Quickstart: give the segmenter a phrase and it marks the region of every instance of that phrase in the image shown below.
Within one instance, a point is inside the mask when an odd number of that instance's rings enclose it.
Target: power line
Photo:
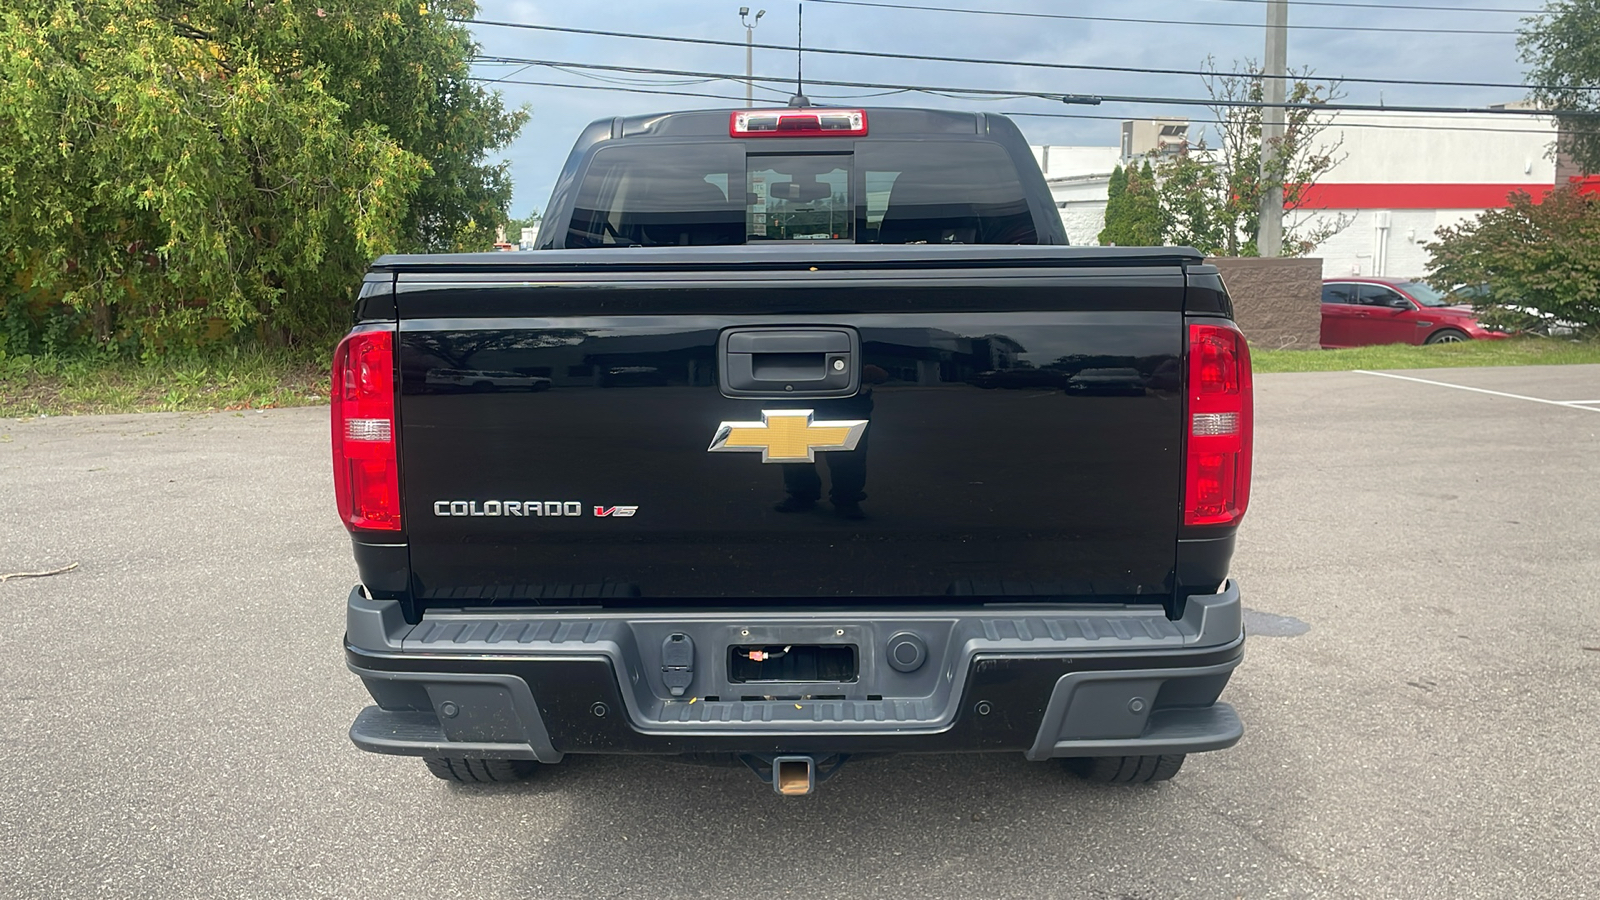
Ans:
[[[1200,27],[1261,29],[1261,24],[1253,23],[1100,16],[1073,14],[971,9],[935,6],[914,6],[870,0],[808,0],[813,3],[864,7],[984,15],[997,15],[1039,19]],[[1381,33],[1515,35],[1519,31],[1500,29],[1417,28],[1384,26],[1356,26],[1292,24],[1288,28],[1309,31],[1373,32]]]
[[[1317,103],[1294,102],[1272,104],[1261,101],[1210,98],[1166,97],[1129,95],[1074,95],[1055,92],[899,84],[876,82],[812,79],[810,83],[825,86],[901,90],[918,92],[1039,99],[1095,105],[1107,103],[1152,104],[1175,106],[1199,106],[1211,108],[1276,108],[1336,112],[1388,112],[1530,116],[1591,116],[1595,114],[1579,110],[1563,110],[1338,103],[1333,102]],[[479,62],[516,65],[529,65],[655,75],[739,81],[746,79],[743,75],[725,73],[600,64],[485,55],[474,58]],[[792,79],[786,77],[750,76],[752,81],[788,84]]]
[[[1549,129],[1510,128],[1496,128],[1466,125],[1413,125],[1386,123],[1351,122],[1341,118],[1326,123],[1325,127],[1338,129],[1357,128],[1384,130],[1488,133],[1497,134],[1523,134],[1556,136],[1556,131]],[[1073,113],[1039,113],[1010,110],[1002,110],[997,113],[1010,117],[1020,117],[1117,121],[1127,121],[1129,117],[1109,115]],[[1188,118],[1184,120],[1187,124],[1214,125],[1226,125],[1222,120]],[[1600,135],[1600,131],[1592,132],[1563,132],[1567,135]]]
[[[713,78],[687,78],[674,81],[664,81],[659,79],[627,78],[601,75],[589,72],[577,71],[570,71],[566,68],[561,66],[549,66],[565,74],[601,81],[627,85],[640,85],[648,87],[667,86],[684,86],[706,84],[721,80]]]
[[[469,76],[468,80],[488,85],[506,84],[575,89],[709,98],[743,102],[745,98],[712,93],[663,90],[617,85],[597,84],[577,84],[513,79],[509,77],[491,78],[480,76]],[[819,98],[843,100],[868,99],[877,97],[909,93],[905,88],[866,94],[840,95],[815,95]],[[787,97],[789,92],[757,85],[756,89],[770,91]],[[1102,116],[1093,118],[1121,119],[1126,117]],[[1013,98],[994,98],[1000,101]],[[742,75],[738,80],[743,81]]]
[[[526,64],[506,75],[501,78],[489,80],[489,83],[492,83],[505,80],[526,70],[535,66],[532,64]]]
[[[557,83],[553,82],[517,80],[506,78],[494,79],[477,76],[469,76],[467,80],[487,84],[508,84],[584,90],[606,91],[707,98],[743,102],[743,97],[708,93],[650,89],[639,87],[629,87],[599,84],[592,85]]]
[[[804,53],[900,60],[1007,66],[1059,70],[1178,76],[1259,78],[1259,73],[1121,66],[942,56],[906,53],[807,47]],[[478,19],[451,19],[461,24],[674,43],[744,48],[744,42],[705,38],[647,34]],[[1362,77],[1330,78],[1324,80],[1343,83],[1380,84],[1437,87],[1463,87],[1526,90],[1535,88],[1564,89],[1559,85],[1531,85],[1497,82],[1441,81]],[[796,53],[800,48],[787,45],[755,43],[754,48]],[[1585,86],[1584,90],[1600,90]]]
[[[1392,9],[1448,12],[1503,13],[1525,15],[1541,14],[1546,10],[1539,8],[1505,8],[1483,7],[1438,6],[1402,4],[1339,2],[1339,0],[1294,0],[1296,6],[1307,7],[1328,7],[1373,10],[1387,10]],[[1212,2],[1226,2],[1264,5],[1271,0],[1212,0]]]
[[[507,84],[569,89],[693,97],[742,102],[742,97],[712,93],[663,90],[607,84],[592,85],[470,76],[469,80],[486,84]],[[1555,135],[1550,129],[1496,128],[1467,125],[1413,125],[1335,120],[1328,127],[1410,131],[1475,132],[1502,134]],[[1083,113],[1045,113],[1002,110],[997,113],[1004,116],[1078,120],[1127,121],[1129,116]],[[813,95],[818,99],[849,101],[890,94],[907,93],[912,89],[898,89],[870,95]],[[1186,118],[1186,124],[1223,125],[1222,120]],[[1600,131],[1594,132],[1566,132],[1573,135],[1600,135]],[[741,75],[733,80],[742,81]]]

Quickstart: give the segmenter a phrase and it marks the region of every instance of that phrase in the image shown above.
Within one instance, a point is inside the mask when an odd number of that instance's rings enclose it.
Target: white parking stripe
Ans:
[[[1556,401],[1516,394],[1454,384],[1388,373],[1365,370],[1353,370],[1358,373],[1462,390],[1562,407],[1570,409],[1580,409],[1588,411],[1600,412],[1597,408],[1578,404],[1594,401]]]

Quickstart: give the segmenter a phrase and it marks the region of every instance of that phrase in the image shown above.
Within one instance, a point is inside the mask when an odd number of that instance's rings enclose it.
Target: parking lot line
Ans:
[[[1527,401],[1573,409],[1600,412],[1600,410],[1583,404],[1600,402],[1600,401],[1557,401],[1498,391],[1388,373],[1365,370],[1353,370],[1359,373],[1420,383]]]

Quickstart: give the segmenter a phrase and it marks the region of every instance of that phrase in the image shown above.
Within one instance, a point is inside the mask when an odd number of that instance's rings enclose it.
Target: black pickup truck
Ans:
[[[1086,778],[1135,783],[1171,778],[1188,753],[1231,747],[1243,732],[1233,708],[1217,700],[1243,653],[1240,595],[1228,568],[1250,484],[1252,393],[1249,355],[1218,273],[1188,248],[1069,248],[1046,185],[1018,128],[1001,116],[911,109],[688,111],[601,121],[584,131],[559,178],[534,252],[381,257],[360,291],[356,326],[335,353],[332,422],[336,491],[361,577],[348,599],[346,658],[373,698],[350,731],[365,751],[420,756],[439,778],[490,782],[522,777],[571,753],[650,754],[744,761],[783,794],[805,793],[852,754],[1002,751],[1065,761]]]

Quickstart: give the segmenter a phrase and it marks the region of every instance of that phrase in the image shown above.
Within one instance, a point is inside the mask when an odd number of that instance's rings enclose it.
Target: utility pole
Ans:
[[[1267,186],[1261,197],[1257,243],[1260,257],[1276,257],[1280,256],[1283,239],[1283,175],[1278,154],[1285,129],[1286,102],[1288,0],[1268,0],[1263,77],[1263,100],[1267,105],[1262,108],[1261,153],[1262,180]]]
[[[748,21],[749,7],[741,7],[739,11],[741,22],[746,29],[746,108],[753,107],[753,32],[760,19],[765,13],[764,9],[757,11],[754,20]]]

